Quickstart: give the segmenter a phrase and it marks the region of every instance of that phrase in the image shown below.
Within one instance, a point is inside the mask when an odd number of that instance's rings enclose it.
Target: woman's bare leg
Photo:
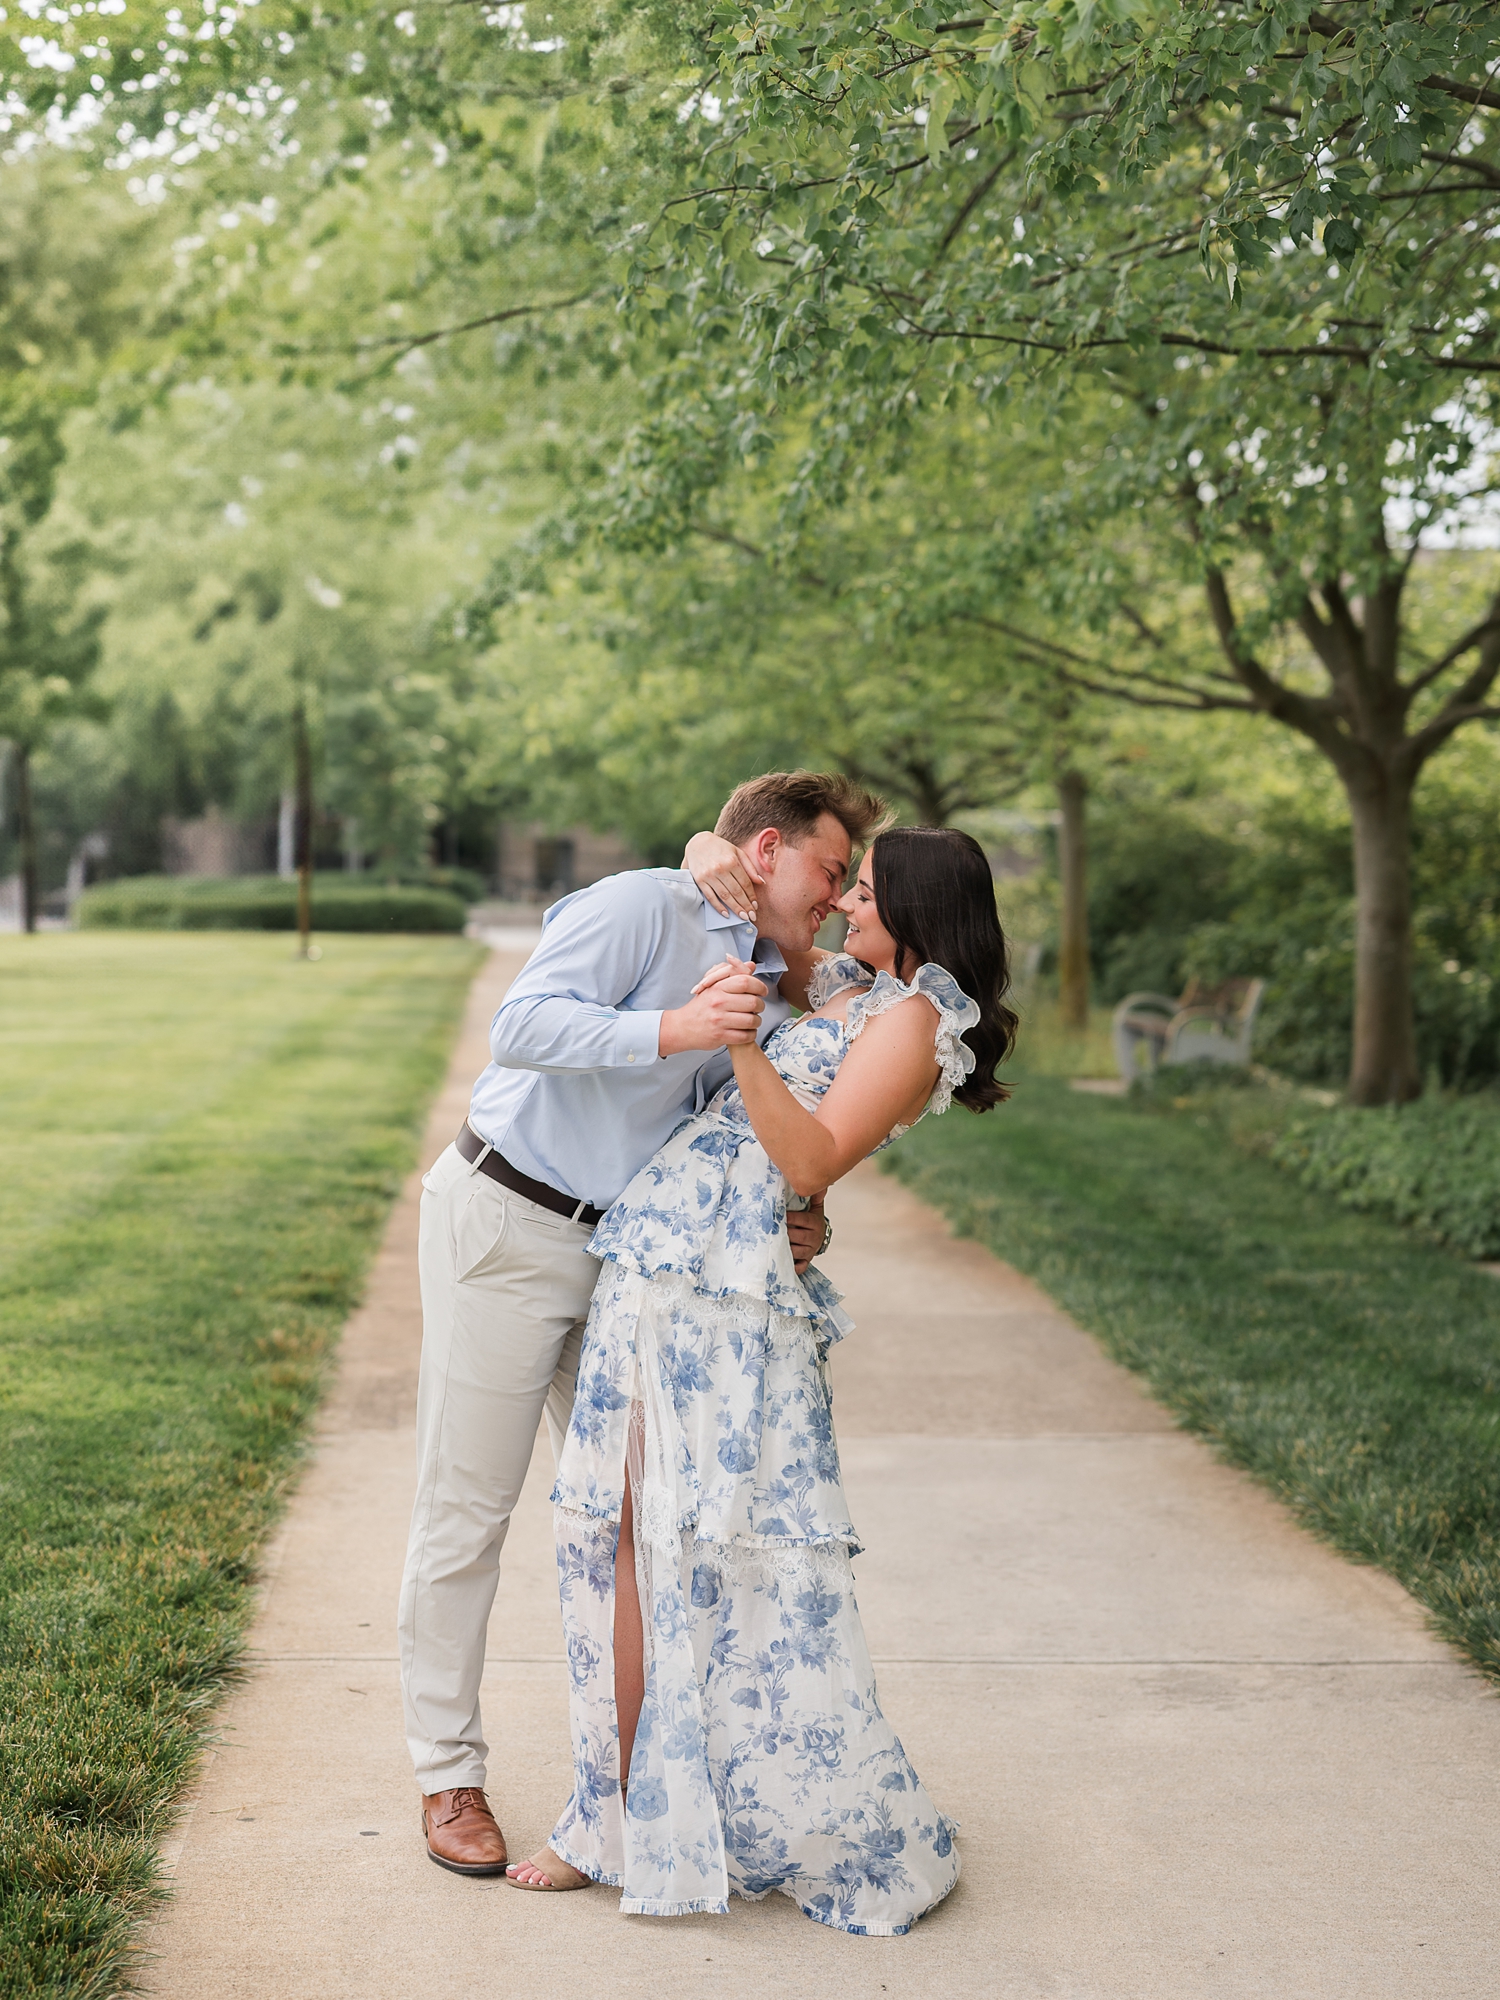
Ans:
[[[632,1482],[627,1476],[615,1562],[614,1683],[622,1797],[626,1789],[640,1711],[644,1697],[644,1634],[637,1582],[632,1490]]]
[[[644,1691],[644,1635],[636,1572],[631,1478],[627,1474],[615,1563],[614,1673],[622,1798],[625,1790]],[[507,1873],[519,1886],[538,1889],[565,1888],[581,1884],[584,1878],[546,1847],[528,1861],[508,1866]]]

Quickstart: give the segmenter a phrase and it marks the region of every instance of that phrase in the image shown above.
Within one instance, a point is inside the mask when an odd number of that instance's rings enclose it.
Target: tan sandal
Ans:
[[[514,1887],[524,1890],[548,1893],[564,1893],[593,1886],[592,1879],[581,1873],[555,1855],[550,1849],[545,1849],[525,1863],[511,1864],[511,1867],[530,1867],[546,1874],[550,1879],[544,1882],[523,1882],[507,1868],[505,1879]]]

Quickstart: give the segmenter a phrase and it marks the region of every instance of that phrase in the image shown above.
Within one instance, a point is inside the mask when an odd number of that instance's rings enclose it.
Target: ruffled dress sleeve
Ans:
[[[814,967],[807,984],[809,1011],[819,1010],[838,994],[853,988],[870,987],[873,976],[869,970],[848,954],[840,953],[822,960]]]
[[[845,1025],[847,1040],[852,1044],[869,1020],[919,993],[937,1010],[934,1045],[941,1072],[921,1116],[942,1114],[949,1108],[953,1092],[974,1070],[977,1059],[961,1038],[965,1030],[979,1023],[980,1009],[944,968],[926,962],[907,983],[882,970],[867,991],[850,1002]],[[899,1137],[910,1126],[897,1126],[889,1139]]]

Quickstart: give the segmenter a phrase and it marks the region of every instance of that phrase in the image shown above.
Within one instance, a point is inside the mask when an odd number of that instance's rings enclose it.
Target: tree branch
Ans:
[[[694,522],[689,524],[689,532],[726,546],[732,547],[754,560],[764,562],[770,560],[766,550],[729,531],[706,524]],[[796,580],[825,593],[836,595],[836,587],[826,578],[812,571],[803,569],[792,572]]]
[[[1431,75],[1422,80],[1420,87],[1435,90],[1452,97],[1459,101],[1490,109],[1500,109],[1500,93],[1438,75]]]
[[[1013,159],[1013,151],[1001,155],[993,167],[976,185],[960,206],[940,240],[934,261],[940,260],[951,246],[974,210],[987,195],[1000,175]]]
[[[1434,73],[1423,79],[1418,87],[1438,91],[1461,101],[1493,109],[1500,109],[1500,94]],[[1353,31],[1318,9],[1312,9],[1307,16],[1307,26],[1317,34],[1335,42],[1349,42]]]
[[[1221,645],[1238,681],[1246,688],[1256,708],[1289,725],[1328,751],[1339,739],[1334,704],[1301,694],[1276,680],[1244,645],[1223,571],[1213,565],[1205,571],[1205,587],[1211,614]],[[1194,523],[1189,530],[1199,539]]]
[[[1457,167],[1478,175],[1490,185],[1500,189],[1500,170],[1472,156],[1423,149],[1422,159],[1429,162]]]
[[[1005,344],[1062,354],[1126,346],[1132,344],[1123,336],[1104,336],[1081,341],[1051,340],[1029,333],[995,332],[954,326],[924,327],[912,314],[896,309],[910,335],[931,342],[948,338]],[[1237,346],[1176,332],[1157,334],[1158,344],[1238,358],[1348,359],[1368,363],[1379,350],[1332,343],[1298,346],[1263,345]],[[1429,366],[1442,371],[1470,373],[1500,373],[1500,360],[1464,355],[1445,357],[1423,353],[1417,357]]]
[[[1500,707],[1475,704],[1459,709],[1449,710],[1407,739],[1404,749],[1406,760],[1418,769],[1435,750],[1462,726],[1471,721],[1500,721]]]
[[[1130,688],[1097,682],[1083,675],[1059,668],[1060,677],[1071,687],[1142,707],[1198,713],[1212,711],[1260,712],[1252,700],[1205,695],[1195,699],[1180,699],[1138,692]]]
[[[1029,652],[1039,664],[1052,666],[1070,685],[1087,686],[1095,692],[1111,692],[1125,699],[1144,700],[1146,696],[1131,692],[1133,683],[1158,692],[1151,696],[1152,703],[1198,709],[1223,707],[1249,710],[1252,704],[1218,695],[1212,688],[1204,688],[1141,668],[1119,668],[1090,658],[1069,648],[980,613],[960,612],[952,615],[998,633]],[[1079,669],[1091,675],[1105,675],[1125,685],[1108,688],[1099,683],[1079,679]]]
[[[274,351],[280,356],[326,354],[368,354],[390,348],[401,350],[391,358],[399,361],[405,354],[442,340],[508,321],[514,318],[562,310],[604,296],[600,291],[592,289],[561,300],[532,303],[501,310],[457,325],[438,328],[416,335],[395,335],[363,339],[348,345],[321,347],[278,346]]]
[[[1441,657],[1419,673],[1411,682],[1404,684],[1403,691],[1409,700],[1431,685],[1466,652],[1489,636],[1500,630],[1500,595],[1496,600],[1486,617],[1468,631]]]
[[[1496,596],[1487,623],[1490,629],[1479,643],[1479,658],[1474,668],[1451,694],[1430,722],[1408,739],[1409,752],[1419,763],[1435,748],[1465,722],[1478,719],[1489,719],[1494,712],[1485,705],[1500,673],[1500,595]]]

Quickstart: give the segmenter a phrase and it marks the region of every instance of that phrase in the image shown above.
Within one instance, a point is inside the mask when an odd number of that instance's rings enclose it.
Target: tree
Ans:
[[[626,828],[642,852],[673,859],[685,834],[710,821],[726,790],[755,770],[810,761],[836,765],[881,790],[918,822],[937,825],[1009,800],[1038,780],[1055,786],[1061,803],[1063,996],[1069,1026],[1087,1025],[1088,986],[1083,770],[1097,757],[1091,699],[1055,685],[977,619],[934,618],[902,598],[891,582],[911,576],[905,547],[945,486],[951,500],[953,463],[935,453],[811,525],[786,560],[751,538],[764,529],[775,480],[743,473],[676,524],[627,486],[607,489],[601,513],[586,499],[568,525],[596,530],[581,548],[552,523],[538,564],[506,560],[490,584],[490,627],[538,809],[559,820],[580,817]]]
[[[85,533],[42,544],[66,455],[66,421],[97,394],[110,360],[133,334],[145,343],[165,304],[152,282],[152,224],[117,187],[90,185],[65,159],[10,159],[0,165],[5,197],[0,203],[0,739],[9,740],[16,781],[24,924],[34,930],[38,908],[37,832],[33,804],[33,759],[52,733],[67,721],[101,712],[99,695],[88,685],[99,657],[100,606],[85,602],[83,590],[98,553]]]
[[[980,16],[948,4],[883,13],[795,0],[774,10],[724,13],[713,87],[724,109],[698,173],[636,253],[631,281],[639,307],[678,329],[677,379],[724,438],[797,422],[808,442],[786,498],[792,512],[845,493],[886,439],[912,433],[926,409],[1019,411],[1063,465],[1058,486],[1018,490],[1020,515],[966,573],[970,610],[1001,617],[1060,605],[1095,628],[1093,646],[1047,644],[1059,680],[1144,704],[1252,712],[1303,734],[1339,773],[1352,819],[1359,915],[1352,1097],[1367,1104],[1415,1096],[1409,854],[1413,790],[1425,764],[1459,728],[1499,717],[1500,595],[1421,645],[1403,614],[1413,567],[1469,495],[1484,489],[1496,382],[1494,231],[1500,210],[1494,86],[1500,16],[1475,0],[1442,9],[1357,1],[1329,16],[1302,4],[1101,8],[1022,4]],[[1194,581],[1202,612],[1163,634],[1142,601],[1142,581],[1158,595]]]
[[[102,614],[96,609],[79,609],[67,577],[48,576],[52,589],[38,591],[22,564],[19,531],[0,524],[0,738],[9,741],[15,781],[23,929],[34,932],[40,908],[32,768],[34,754],[60,725],[75,718],[102,714],[102,702],[88,684],[99,659],[98,625]]]

